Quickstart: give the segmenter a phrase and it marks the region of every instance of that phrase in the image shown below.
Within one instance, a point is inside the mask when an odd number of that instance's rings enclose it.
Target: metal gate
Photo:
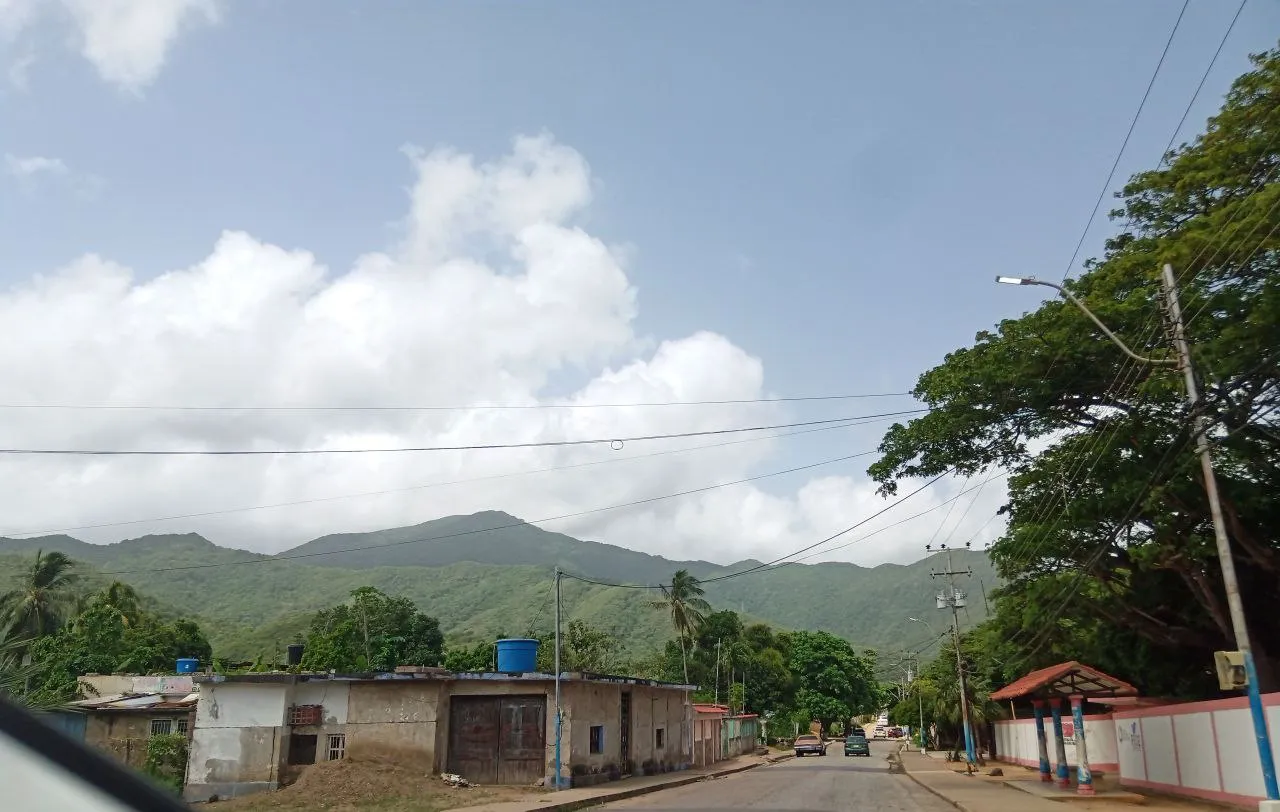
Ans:
[[[532,696],[479,697],[452,697],[450,704],[450,721],[448,770],[479,784],[529,784],[545,775],[546,743],[546,698],[542,695]]]
[[[632,696],[630,692],[625,691],[621,693],[620,746],[620,767],[622,774],[627,775],[632,773],[631,760],[631,745],[630,741],[631,727],[631,702]]]

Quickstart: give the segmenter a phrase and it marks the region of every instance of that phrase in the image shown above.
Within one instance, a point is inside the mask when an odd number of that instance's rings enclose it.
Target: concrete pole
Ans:
[[[554,787],[557,791],[563,788],[562,775],[562,755],[561,751],[562,733],[561,672],[561,573],[557,565],[555,569],[554,594],[555,609],[554,660],[555,710],[554,777]]]
[[[1070,698],[1074,725],[1074,735],[1076,744],[1077,764],[1077,793],[1081,795],[1095,795],[1095,790],[1092,783],[1091,770],[1089,766],[1083,714],[1082,708],[1083,702],[1083,697],[1077,695]]]
[[[1032,700],[1039,759],[1039,775],[1042,782],[1052,782],[1048,753],[1046,732],[1044,722],[1044,700],[1036,699]]]
[[[1280,800],[1280,793],[1266,719],[1261,698],[1245,613],[1239,588],[1230,541],[1225,525],[1208,436],[1210,421],[1200,408],[1199,393],[1181,312],[1176,279],[1171,265],[1165,264],[1162,272],[1169,320],[1173,330],[1173,341],[1184,378],[1188,406],[1194,422],[1197,452],[1201,463],[1204,485],[1209,506],[1223,581],[1237,649],[1243,656],[1248,684],[1247,691],[1267,799],[1271,801]],[[1272,804],[1271,810],[1280,809],[1280,804]]]
[[[1069,767],[1067,761],[1061,710],[1062,701],[1058,699],[1051,699],[1050,704],[1052,715],[1055,741],[1056,769],[1056,782],[1059,787],[1064,788],[1068,787],[1070,783]]]

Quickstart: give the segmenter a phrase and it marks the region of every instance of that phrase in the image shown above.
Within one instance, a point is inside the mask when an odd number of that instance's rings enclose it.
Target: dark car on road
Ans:
[[[869,744],[864,734],[851,734],[844,739],[844,754],[846,757],[851,756],[871,756]]]
[[[794,752],[796,757],[800,757],[813,754],[820,755],[825,755],[827,746],[817,735],[801,735],[796,738],[794,744]]]

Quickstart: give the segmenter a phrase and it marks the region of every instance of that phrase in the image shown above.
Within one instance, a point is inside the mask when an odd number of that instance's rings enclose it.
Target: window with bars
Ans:
[[[592,754],[600,754],[604,752],[604,726],[596,725],[598,726],[591,726],[589,732],[589,752]]]
[[[329,734],[327,737],[326,759],[330,761],[343,759],[345,755],[345,734]]]
[[[173,720],[169,718],[159,718],[150,720],[150,736],[167,735],[173,732]]]
[[[655,733],[655,749],[663,749],[665,745],[665,728],[656,728]]]
[[[189,723],[187,718],[180,718],[176,720],[176,732],[183,733],[187,733]]]

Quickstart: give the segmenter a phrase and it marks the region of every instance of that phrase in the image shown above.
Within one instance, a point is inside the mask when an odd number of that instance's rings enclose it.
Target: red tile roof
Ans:
[[[998,701],[1028,698],[1039,698],[1068,697],[1074,695],[1086,697],[1104,697],[1137,696],[1138,692],[1134,686],[1098,670],[1075,661],[1071,661],[1031,672],[990,695],[990,699]]]

